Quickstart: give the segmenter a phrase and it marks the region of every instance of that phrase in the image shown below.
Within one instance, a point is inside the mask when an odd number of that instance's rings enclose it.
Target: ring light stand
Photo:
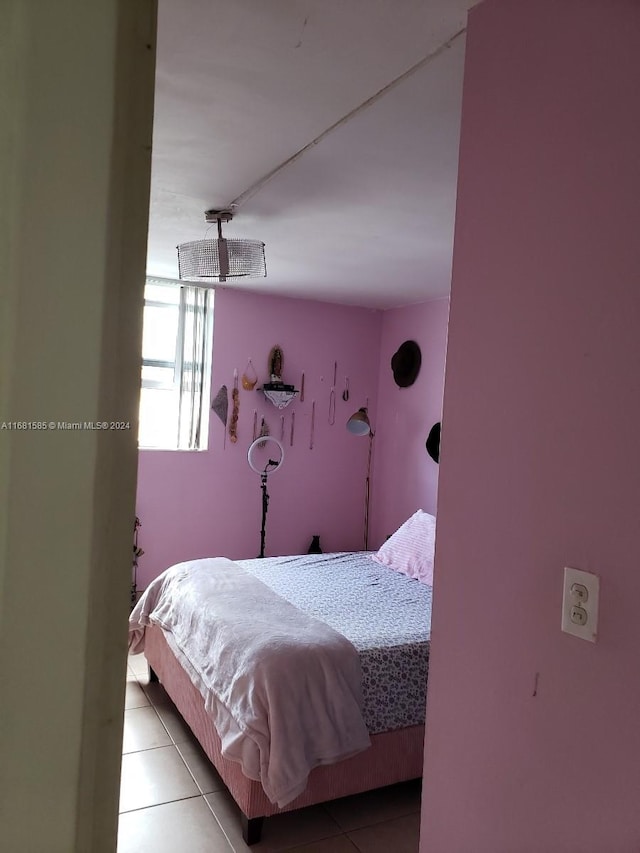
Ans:
[[[266,522],[269,500],[269,496],[267,490],[267,483],[268,475],[278,470],[282,464],[284,457],[284,452],[282,444],[272,436],[261,436],[250,444],[247,455],[248,463],[252,470],[260,475],[261,480],[262,500],[262,513],[260,558],[264,558],[265,554],[265,540]],[[279,458],[276,460],[269,458],[263,469],[256,465],[254,460],[256,448],[260,447],[269,441],[274,443],[279,450]]]

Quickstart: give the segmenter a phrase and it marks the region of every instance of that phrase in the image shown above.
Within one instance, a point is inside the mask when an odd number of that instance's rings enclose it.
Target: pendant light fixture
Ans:
[[[241,239],[225,239],[222,234],[222,222],[229,222],[233,217],[232,211],[227,210],[209,210],[205,212],[205,221],[210,224],[217,224],[218,239],[205,239],[182,243],[177,246],[179,279],[210,287],[219,282],[233,281],[249,277],[266,277],[265,244],[260,241]]]

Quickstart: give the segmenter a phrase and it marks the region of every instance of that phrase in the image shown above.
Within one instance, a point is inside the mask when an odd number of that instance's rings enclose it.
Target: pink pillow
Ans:
[[[433,572],[436,518],[419,509],[386,541],[372,558],[394,570],[409,576],[429,585],[433,585]]]

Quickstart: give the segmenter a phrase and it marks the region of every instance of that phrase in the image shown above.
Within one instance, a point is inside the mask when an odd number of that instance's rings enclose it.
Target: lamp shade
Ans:
[[[371,426],[368,416],[367,409],[363,407],[353,414],[348,420],[346,426],[347,429],[351,434],[359,436],[365,436],[371,434]]]
[[[266,277],[264,243],[260,241],[240,239],[228,239],[222,238],[192,241],[178,245],[177,249],[178,253],[179,279],[188,281],[206,283],[241,279],[247,277]]]

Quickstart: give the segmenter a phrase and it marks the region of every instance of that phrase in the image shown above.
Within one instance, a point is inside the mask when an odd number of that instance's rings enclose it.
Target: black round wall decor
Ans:
[[[426,448],[429,455],[436,463],[439,463],[440,442],[441,434],[441,422],[437,422],[432,427],[426,441]]]

